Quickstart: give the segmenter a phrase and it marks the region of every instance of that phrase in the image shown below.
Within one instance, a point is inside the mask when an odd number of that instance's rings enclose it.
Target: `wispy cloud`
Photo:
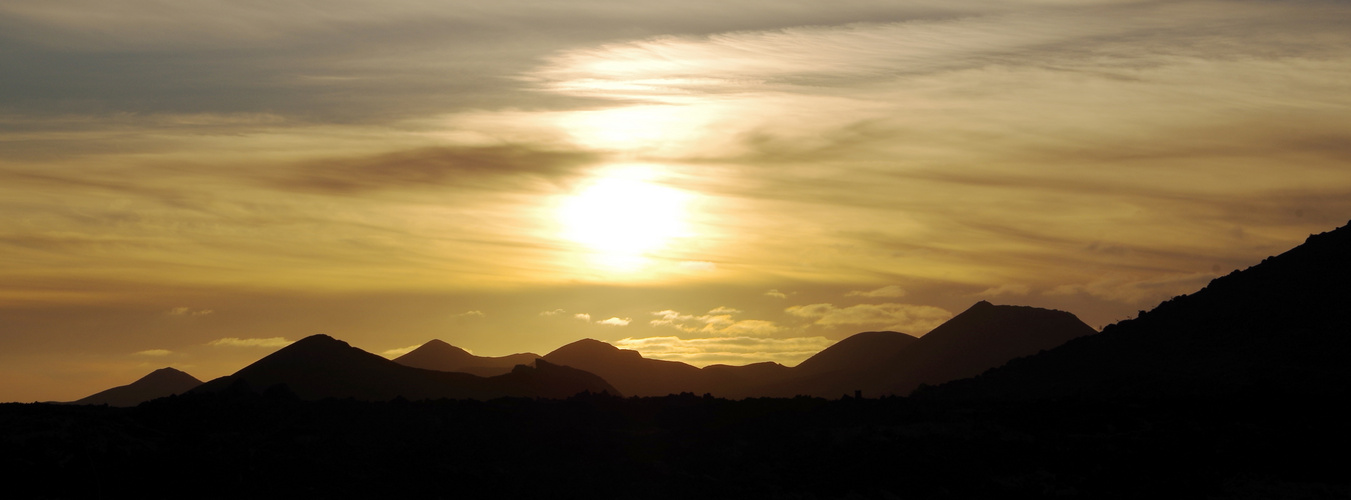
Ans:
[[[188,307],[175,307],[165,312],[165,314],[173,316],[202,316],[214,314],[214,310],[208,309],[199,309],[195,310]]]
[[[789,307],[784,311],[791,315],[811,320],[813,324],[830,327],[839,326],[874,326],[914,334],[926,333],[952,317],[952,312],[932,306],[896,303],[864,304],[840,308],[828,303],[813,304]]]
[[[206,344],[213,347],[283,347],[289,345],[294,342],[281,337],[261,338],[241,338],[230,337],[213,340]]]
[[[1175,296],[1197,291],[1219,275],[1211,273],[1189,273],[1137,278],[1120,275],[1102,277],[1087,283],[1061,285],[1043,293],[1049,296],[1082,294],[1102,299],[1135,305],[1143,305],[1154,304]]]
[[[460,189],[474,188],[488,190],[528,187],[531,179],[549,179],[576,174],[580,168],[598,162],[600,154],[584,151],[543,150],[531,145],[498,145],[494,146],[439,147],[389,153],[360,158],[336,158],[308,162],[288,171],[281,171],[281,177],[269,181],[280,188],[344,195],[356,195],[375,190],[400,189],[443,189],[449,187]]]
[[[761,337],[771,335],[780,331],[780,327],[771,321],[754,319],[737,319],[732,316],[741,313],[738,310],[726,307],[718,307],[705,314],[684,314],[674,310],[658,311],[651,313],[658,318],[649,322],[652,326],[673,328],[688,333],[695,333],[711,336],[752,336]]]
[[[381,352],[381,355],[387,358],[393,359],[408,353],[422,346],[420,344],[416,344],[410,346],[392,349]]]
[[[853,296],[872,298],[891,298],[902,297],[906,295],[906,291],[898,285],[891,285],[868,291],[851,291],[845,294],[846,297],[855,297]]]
[[[158,357],[162,357],[167,356],[174,353],[172,351],[164,349],[151,349],[136,352],[132,354],[136,356]]]
[[[630,318],[624,318],[612,317],[604,320],[600,320],[595,322],[597,324],[609,326],[626,326],[630,324],[631,320]]]

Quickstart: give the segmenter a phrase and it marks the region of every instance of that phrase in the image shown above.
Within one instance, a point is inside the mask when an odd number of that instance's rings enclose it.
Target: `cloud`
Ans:
[[[565,309],[556,309],[548,311],[543,311],[538,314],[541,316],[555,316],[566,313]]]
[[[789,365],[794,365],[830,346],[834,342],[821,337],[772,338],[737,336],[686,339],[673,336],[666,337],[626,338],[613,343],[617,347],[639,351],[644,357],[684,362],[700,366],[719,363],[741,365],[758,362],[771,361]]]
[[[349,196],[383,189],[438,189],[452,186],[458,189],[471,188],[485,189],[522,188],[522,181],[531,178],[556,178],[573,174],[582,168],[599,160],[599,155],[590,152],[544,150],[533,146],[515,145],[422,148],[353,159],[339,158],[312,161],[283,172],[284,176],[269,181],[273,185],[287,189]]]
[[[946,310],[932,306],[895,303],[871,304],[862,304],[844,308],[840,308],[828,303],[806,305],[789,307],[784,311],[791,315],[812,320],[813,324],[827,327],[842,326],[885,325],[881,328],[915,334],[927,332],[951,318],[953,314]]]
[[[782,299],[787,298],[787,295],[781,292],[776,289],[771,289],[764,293],[765,296]]]
[[[670,327],[688,333],[698,333],[713,336],[767,336],[779,332],[780,328],[773,321],[759,320],[739,320],[732,317],[741,311],[726,307],[718,307],[702,315],[683,314],[673,310],[664,310],[651,313],[659,318],[648,322],[654,327]]]
[[[596,321],[596,324],[611,326],[627,326],[631,322],[631,318],[624,318],[612,317],[605,320]]]
[[[998,286],[989,288],[973,295],[980,297],[996,297],[1006,295],[1011,295],[1024,296],[1030,293],[1031,289],[1029,286],[1021,284],[1003,284]]]
[[[281,337],[263,338],[238,338],[231,337],[216,339],[206,344],[215,347],[283,347],[289,345],[294,342]]]
[[[455,317],[484,317],[487,315],[481,311],[475,310],[471,310],[455,315]]]
[[[906,295],[906,291],[899,286],[894,285],[890,285],[869,291],[851,291],[845,294],[846,297],[850,297],[855,296],[873,298],[891,298],[902,297]]]
[[[195,310],[188,307],[176,307],[166,311],[165,315],[175,316],[201,316],[213,314],[215,312],[209,309]]]
[[[587,313],[578,313],[573,315],[574,318],[580,320],[588,322],[592,321],[591,320],[591,316]]]
[[[157,357],[161,357],[166,356],[172,354],[172,351],[163,349],[153,349],[147,350],[140,351],[133,353],[133,355],[140,356]]]
[[[1059,285],[1043,293],[1048,296],[1069,295],[1087,295],[1101,299],[1135,305],[1157,303],[1175,296],[1195,292],[1218,276],[1213,273],[1189,273],[1185,274],[1172,274],[1138,279],[1134,279],[1124,276],[1113,276],[1103,277],[1087,283]]]
[[[717,270],[717,266],[714,262],[701,261],[682,261],[677,264],[678,268],[688,271],[694,271],[705,272]]]
[[[392,359],[401,356],[421,347],[421,344],[416,344],[410,346],[392,349],[381,352],[382,356]]]

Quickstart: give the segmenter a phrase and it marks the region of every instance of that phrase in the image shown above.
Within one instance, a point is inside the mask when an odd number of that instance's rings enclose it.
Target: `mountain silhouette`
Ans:
[[[794,375],[795,369],[773,362],[760,362],[739,366],[718,364],[706,366],[700,369],[698,382],[688,391],[697,394],[707,393],[720,397],[732,399],[740,399],[750,397],[759,397],[764,395],[763,388],[780,382]]]
[[[105,390],[75,401],[70,404],[95,405],[105,405],[119,407],[129,407],[138,405],[143,402],[176,394],[181,394],[201,385],[203,382],[184,372],[170,367],[166,367],[154,371],[130,384]]]
[[[838,397],[863,388],[859,384],[864,372],[880,365],[898,354],[920,339],[908,334],[890,331],[875,331],[858,333],[839,341],[793,367],[776,380],[768,381],[749,392],[759,396],[788,397],[799,395],[812,395],[824,397]]]
[[[623,394],[638,396],[662,396],[684,392],[692,392],[700,386],[700,368],[678,362],[643,358],[637,351],[621,349],[604,342],[592,339],[584,339],[563,346],[547,354],[542,358],[549,362],[572,367],[598,375],[615,386]]]
[[[521,353],[498,357],[490,357],[476,356],[461,348],[452,345],[438,339],[433,339],[411,351],[392,360],[406,366],[439,371],[469,373],[486,377],[509,373],[516,365],[530,365],[541,356],[531,353]]]
[[[920,339],[908,334],[891,331],[861,332],[842,340],[814,355],[794,367],[797,376],[813,376],[856,369],[861,366],[871,366],[882,362],[891,357],[896,355]]]
[[[569,344],[545,355],[544,359],[597,374],[628,395],[659,396],[682,393],[709,394],[726,398],[815,396],[833,398],[862,391],[869,396],[906,395],[922,384],[937,384],[976,375],[1021,356],[1033,354],[1096,331],[1068,312],[1021,306],[999,306],[982,301],[920,338],[898,332],[865,332],[848,337],[791,368],[775,363],[758,363],[744,366],[712,365],[701,369],[684,363],[644,358],[638,351],[620,349],[599,340],[587,339]]]
[[[927,391],[930,395],[955,398],[1027,399],[1081,397],[1137,399],[1218,396],[1229,394],[1345,394],[1351,386],[1351,317],[1346,312],[1351,293],[1351,225],[1309,237],[1304,244],[1247,269],[1214,279],[1199,292],[1172,298],[1135,318],[1107,326],[1100,334],[1071,341],[1058,348],[1010,364],[976,378]]]
[[[585,391],[618,394],[614,387],[595,375],[577,369],[536,362],[534,367],[519,365],[509,373],[491,377],[423,369],[406,366],[354,347],[326,335],[313,335],[292,344],[228,376],[215,379],[200,386],[192,392],[222,392],[241,383],[256,391],[282,385],[301,399],[348,398],[371,401],[386,401],[400,397],[411,400],[438,399],[489,399],[501,397],[530,397],[565,398]]]
[[[932,385],[975,376],[985,371],[1002,365],[1014,359],[1059,346],[1072,339],[1097,334],[1095,330],[1069,312],[1025,306],[995,305],[985,301],[980,301],[923,336],[867,374],[872,393],[907,395],[922,384]]]
[[[981,301],[919,338],[896,332],[865,332],[847,338],[798,365],[792,378],[760,389],[765,396],[785,397],[799,394],[823,397],[837,397],[862,391],[863,396],[906,395],[922,384],[936,384],[973,376],[1014,359],[1054,347],[1074,338],[1097,333],[1071,313],[1025,306],[994,305],[986,301]]]

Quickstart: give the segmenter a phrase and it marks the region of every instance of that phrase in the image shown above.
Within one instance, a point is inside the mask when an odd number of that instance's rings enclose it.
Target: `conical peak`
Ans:
[[[171,367],[158,369],[137,380],[136,383],[171,383],[194,384],[200,384],[201,381],[187,373]]]
[[[448,343],[439,339],[431,339],[411,352],[426,352],[451,353],[469,355],[470,353],[466,350]]]

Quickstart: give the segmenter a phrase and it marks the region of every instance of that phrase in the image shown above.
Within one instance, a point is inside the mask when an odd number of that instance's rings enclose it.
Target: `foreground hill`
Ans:
[[[486,377],[509,373],[516,365],[532,365],[540,356],[533,353],[521,353],[498,357],[477,356],[461,348],[452,345],[438,339],[433,339],[412,351],[392,360],[406,366],[440,371],[469,373]]]
[[[1059,348],[1014,363],[971,380],[929,391],[930,395],[957,398],[1032,399],[1077,396],[1130,399],[1211,397],[1227,394],[1283,393],[1317,395],[1346,394],[1351,387],[1351,316],[1346,313],[1351,294],[1351,227],[1311,236],[1304,244],[1252,267],[1216,279],[1195,294],[1175,297],[1134,319],[1107,326],[1101,334],[1072,341]]]
[[[325,335],[314,335],[296,342],[244,368],[232,375],[215,379],[200,386],[192,392],[219,392],[241,385],[255,391],[261,391],[282,384],[301,399],[348,398],[369,401],[386,401],[400,397],[411,400],[448,398],[455,399],[489,399],[501,397],[528,397],[565,398],[585,391],[617,393],[614,387],[595,375],[576,369],[537,360],[534,367],[519,365],[509,373],[492,377],[428,370],[406,366],[354,347]]]
[[[118,407],[126,407],[135,406],[143,402],[176,394],[181,394],[201,385],[203,382],[184,372],[170,367],[166,367],[154,371],[130,384],[105,390],[73,402],[71,404],[94,405],[106,405]]]

